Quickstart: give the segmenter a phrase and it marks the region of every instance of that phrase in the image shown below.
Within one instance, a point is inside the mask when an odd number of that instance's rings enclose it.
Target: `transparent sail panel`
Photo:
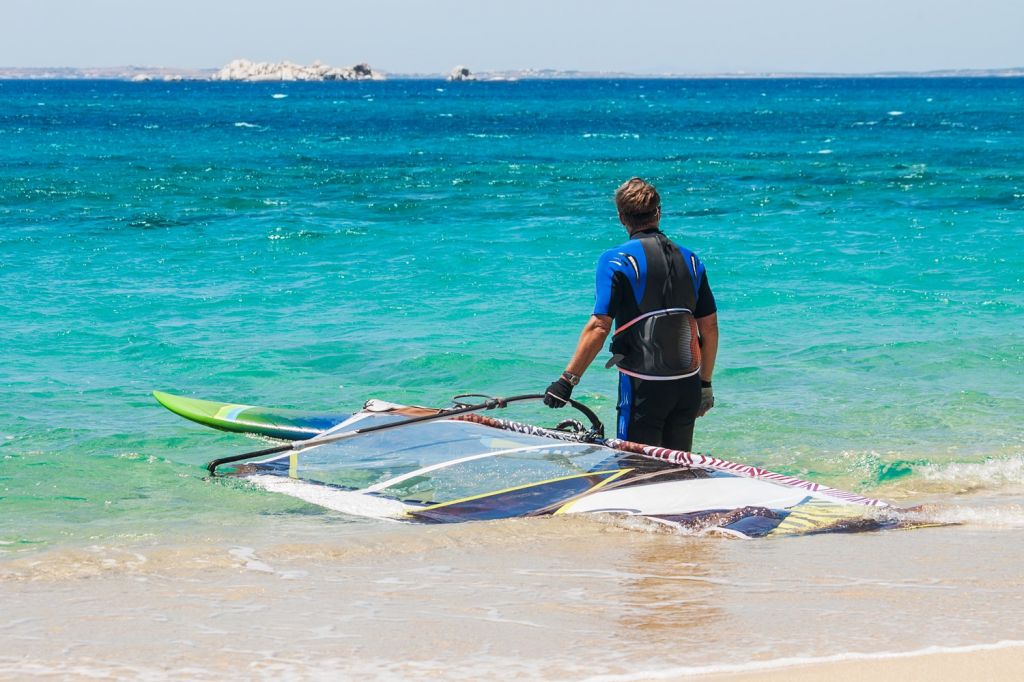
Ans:
[[[517,452],[497,451],[501,453],[466,461],[457,461],[441,468],[427,470],[410,477],[399,477],[390,482],[384,482],[378,493],[397,499],[436,504],[506,489],[543,483],[552,479],[587,474],[608,457],[608,450],[594,446],[581,444],[558,443],[538,449]]]
[[[441,421],[400,427],[362,435],[249,466],[243,473],[277,474],[352,489],[361,489],[390,498],[434,504],[591,471],[612,454],[609,449],[591,445],[570,443],[460,421]],[[371,416],[351,426],[361,428],[397,420],[388,416]]]

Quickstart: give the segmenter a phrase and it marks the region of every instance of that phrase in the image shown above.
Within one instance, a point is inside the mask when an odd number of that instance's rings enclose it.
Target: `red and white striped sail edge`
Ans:
[[[653,459],[683,466],[699,467],[726,472],[749,478],[769,481],[782,485],[833,498],[844,503],[876,507],[886,507],[890,506],[887,502],[791,476],[781,474],[751,465],[742,464],[702,454],[646,445],[612,438],[604,442],[609,447]]]
[[[697,467],[720,471],[748,478],[768,481],[834,499],[842,503],[876,507],[890,507],[887,502],[791,476],[784,475],[751,465],[742,464],[702,454],[647,445],[613,438],[602,440],[603,445],[614,449],[681,466]],[[568,440],[576,440],[575,436],[527,424],[478,414],[459,415],[455,420],[472,422],[502,429]]]

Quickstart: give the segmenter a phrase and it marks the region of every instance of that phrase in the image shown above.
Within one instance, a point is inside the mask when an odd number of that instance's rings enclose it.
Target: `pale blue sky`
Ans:
[[[111,66],[124,65],[214,67],[238,57],[350,65],[361,61],[387,72],[446,72],[459,63],[476,70],[543,68],[660,73],[802,71],[857,72],[1024,66],[1024,1],[1020,0],[640,0],[517,0],[508,2],[456,0],[27,0],[0,0],[0,66]]]

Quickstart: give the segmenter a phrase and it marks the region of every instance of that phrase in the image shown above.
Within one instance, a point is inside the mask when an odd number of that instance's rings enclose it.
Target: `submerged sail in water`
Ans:
[[[788,476],[711,457],[612,440],[591,442],[579,435],[471,414],[389,429],[379,429],[356,437],[290,452],[234,466],[232,474],[272,491],[293,495],[329,508],[366,516],[434,523],[573,513],[609,513],[639,515],[693,530],[751,537],[868,530],[919,525],[885,503]],[[363,429],[401,421],[426,409],[372,402],[355,415],[305,413],[209,402],[157,393],[158,400],[174,412],[216,428],[303,440],[327,430]]]

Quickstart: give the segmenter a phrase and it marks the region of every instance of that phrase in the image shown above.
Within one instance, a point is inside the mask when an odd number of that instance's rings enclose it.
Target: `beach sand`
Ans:
[[[27,676],[220,679],[227,678],[326,679],[360,676],[372,679],[524,679],[606,682],[685,679],[738,680],[903,680],[1018,679],[1024,667],[1022,648],[1018,532],[959,528],[746,542],[682,537],[591,518],[563,518],[427,527],[373,523],[353,524],[306,516],[261,516],[247,527],[195,528],[193,534],[140,539],[129,547],[101,544],[26,553],[0,565],[5,617],[0,622],[0,680]],[[936,546],[957,547],[956,552],[936,553]]]
[[[720,682],[746,682],[756,680],[760,682],[816,682],[820,680],[835,682],[860,682],[867,679],[876,682],[903,682],[907,680],[949,681],[958,680],[1018,680],[1024,678],[1024,645],[1016,642],[986,646],[969,647],[959,650],[930,650],[880,657],[837,656],[789,666],[704,675],[697,678]]]

